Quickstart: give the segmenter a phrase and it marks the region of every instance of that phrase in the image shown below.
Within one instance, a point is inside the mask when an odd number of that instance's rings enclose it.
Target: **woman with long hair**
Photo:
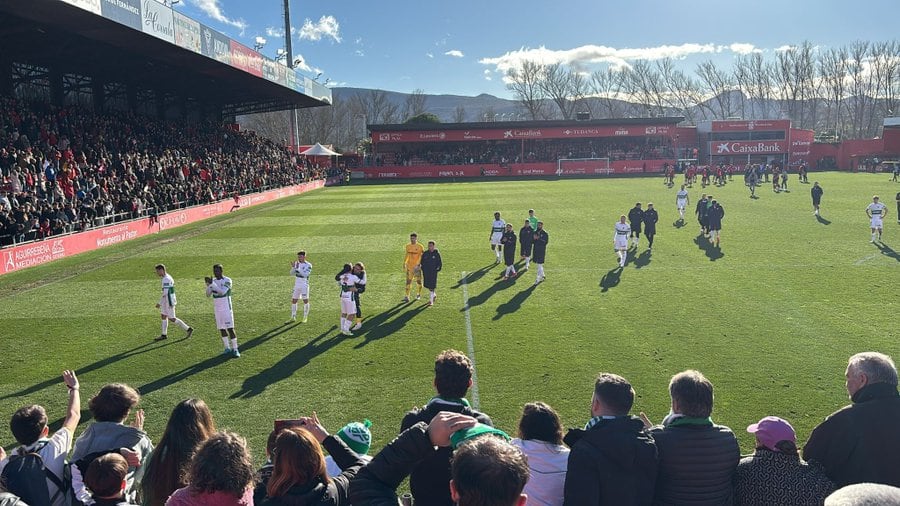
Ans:
[[[245,439],[232,432],[218,432],[202,443],[191,461],[188,477],[189,485],[175,491],[166,502],[166,506],[253,506],[253,487],[255,483],[256,475]]]
[[[528,503],[547,506],[562,505],[568,458],[570,451],[563,443],[562,423],[558,414],[548,405],[542,402],[531,402],[524,406],[518,429],[518,438],[512,440],[512,444],[520,448],[528,458],[530,477],[523,492],[528,495]]]
[[[267,482],[258,486],[255,496],[257,506],[308,505],[322,505],[341,506],[350,504],[348,493],[350,481],[364,465],[363,461],[340,439],[329,434],[320,423],[314,411],[312,417],[301,418],[301,425],[283,429],[276,438],[272,454],[273,471]],[[342,470],[340,476],[329,478],[322,449],[323,445]]]
[[[188,473],[192,456],[197,446],[214,434],[216,430],[212,415],[206,403],[199,399],[187,399],[177,404],[172,412],[161,440],[151,455],[142,483],[143,504],[147,506],[163,506],[172,492],[188,484]]]

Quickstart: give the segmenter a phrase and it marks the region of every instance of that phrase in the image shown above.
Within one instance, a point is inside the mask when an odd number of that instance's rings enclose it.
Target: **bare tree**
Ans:
[[[481,111],[478,117],[479,120],[483,122],[494,122],[497,115],[493,106],[485,106]]]
[[[624,71],[623,82],[623,88],[630,100],[636,100],[638,106],[642,108],[640,116],[649,116],[664,115],[665,101],[665,89],[662,77],[658,71],[645,60],[639,60],[634,63],[631,68]]]
[[[716,106],[709,109],[714,113],[714,118],[723,119],[734,116],[736,105],[733,100],[732,93],[737,87],[733,75],[720,69],[711,61],[711,60],[707,60],[697,65],[696,73],[700,81],[701,87],[707,96],[708,101],[711,101]]]
[[[253,131],[262,136],[274,142],[284,145],[289,145],[291,141],[290,111],[277,111],[271,112],[246,115],[236,119],[242,128]]]
[[[819,58],[820,95],[826,99],[827,109],[827,115],[825,119],[825,129],[833,131],[835,135],[842,131],[841,124],[843,120],[841,112],[846,95],[846,83],[848,75],[848,52],[846,47],[833,48],[825,51]]]
[[[521,68],[510,69],[507,73],[508,82],[507,89],[513,93],[522,108],[532,120],[546,119],[546,98],[542,81],[544,77],[544,66],[534,61],[524,60]]]
[[[407,96],[404,106],[403,116],[402,120],[406,120],[412,117],[421,115],[427,111],[426,107],[427,97],[422,89],[416,89]]]
[[[760,118],[766,118],[770,117],[770,104],[773,89],[772,66],[763,59],[762,54],[758,53],[753,53],[748,59],[747,64],[748,78],[751,84],[751,99],[755,101],[760,105],[758,113]]]
[[[852,133],[854,138],[870,137],[867,127],[868,123],[865,116],[868,110],[868,103],[873,93],[873,82],[872,73],[868,70],[869,42],[865,41],[854,41],[849,48],[848,72],[849,78],[849,90],[848,109],[852,122]]]
[[[464,105],[457,105],[454,111],[453,122],[458,123],[465,122],[466,118],[466,111]]]
[[[573,118],[577,102],[587,94],[586,81],[580,74],[559,64],[559,63],[543,66],[542,80],[539,82],[545,95],[556,104],[563,119],[568,120]]]
[[[898,101],[898,95],[900,95],[900,44],[896,41],[874,43],[871,47],[871,68],[875,82],[874,98],[870,116],[880,119],[877,123],[882,123],[884,116],[891,116],[897,111]]]
[[[622,90],[622,83],[623,73],[609,68],[602,70],[598,70],[592,73],[588,84],[590,92],[594,95],[600,107],[598,116],[602,118],[619,118],[624,116],[625,109],[620,98]]]
[[[703,93],[698,83],[683,72],[674,68],[670,59],[666,58],[657,65],[661,73],[667,92],[667,101],[669,106],[683,114],[688,124],[696,124],[696,106],[703,103],[702,98]]]

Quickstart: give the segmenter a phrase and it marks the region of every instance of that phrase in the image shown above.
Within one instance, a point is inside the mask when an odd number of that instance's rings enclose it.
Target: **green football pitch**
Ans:
[[[745,426],[769,414],[791,420],[802,442],[825,416],[847,402],[843,374],[848,356],[873,349],[898,357],[897,290],[900,285],[900,233],[893,199],[900,187],[885,175],[813,173],[825,190],[820,220],[813,216],[809,188],[792,176],[790,192],[776,194],[765,184],[754,201],[738,177],[723,187],[691,188],[691,209],[702,191],[712,194],[726,208],[720,250],[700,241],[695,218],[676,224],[675,191],[657,178],[503,181],[331,187],[0,277],[0,414],[8,418],[21,404],[42,403],[57,426],[64,413],[66,394],[60,371],[75,368],[82,383],[84,425],[89,423],[86,400],[106,382],[125,382],[140,390],[149,436],[158,441],[174,404],[187,397],[201,397],[211,406],[218,425],[246,436],[258,461],[273,420],[315,412],[332,432],[348,421],[372,419],[375,451],[396,436],[403,412],[432,397],[433,357],[449,347],[469,353],[476,365],[477,404],[502,428],[514,434],[523,403],[540,399],[557,409],[567,427],[585,424],[596,373],[611,371],[630,379],[637,393],[635,408],[658,422],[669,410],[667,387],[670,375],[690,367],[702,371],[715,385],[714,421],[733,427],[746,453],[753,450]],[[510,281],[502,281],[488,242],[493,211],[498,210],[518,231],[531,207],[549,232],[545,282],[534,287],[535,268]],[[423,242],[435,239],[444,261],[434,308],[421,301],[403,304],[403,247],[414,230]],[[620,271],[612,248],[613,224],[637,202],[653,201],[661,216],[652,256],[643,241]],[[243,357],[225,358],[202,280],[219,262],[234,281],[234,314]],[[362,298],[365,326],[352,337],[340,335],[338,292],[333,277],[345,262],[364,261],[370,282]],[[172,324],[167,341],[157,343],[160,282],[152,267],[164,262],[177,282],[178,315],[197,330],[189,340]],[[299,249],[305,249],[313,266],[310,322],[287,324],[293,280],[289,267]],[[872,244],[864,209],[876,192],[890,206],[882,244]],[[6,422],[0,424],[0,444],[14,445]]]

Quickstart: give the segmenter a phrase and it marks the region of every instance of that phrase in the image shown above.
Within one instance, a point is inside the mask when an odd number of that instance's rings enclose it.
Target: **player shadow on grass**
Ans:
[[[624,267],[617,266],[606,273],[600,280],[599,285],[601,288],[601,293],[606,292],[619,285],[621,279],[621,275],[624,270]]]
[[[650,264],[652,260],[652,253],[649,249],[644,251],[638,256],[633,259],[633,263],[636,269],[640,269]]]
[[[163,377],[145,384],[137,388],[141,395],[146,395],[169,386],[211,368],[221,365],[234,359],[230,355],[226,355],[221,353],[208,358],[196,364],[191,365],[179,371],[167,375]],[[285,323],[271,329],[251,339],[241,343],[240,349],[244,354],[248,351],[283,333],[284,333],[294,328],[298,325]]]
[[[178,342],[185,339],[178,340],[169,340],[165,342],[159,342],[151,341],[126,351],[107,357],[85,366],[75,369],[77,376],[82,377],[88,373],[102,368],[113,363],[138,355],[160,349]],[[56,376],[52,378],[36,384],[19,391],[2,396],[0,400],[29,395],[49,387],[60,384],[62,380],[61,376]]]
[[[711,261],[715,261],[725,256],[720,247],[717,247],[712,244],[706,236],[701,234],[694,238],[694,242],[705,254],[709,259]]]
[[[831,221],[826,219],[819,215],[816,215],[816,218],[817,222],[823,225],[829,225],[832,223]]]
[[[351,337],[337,333],[325,339],[328,335],[337,330],[337,326],[333,325],[329,329],[312,339],[301,347],[296,349],[268,368],[246,378],[243,382],[240,390],[230,395],[230,399],[244,399],[254,397],[264,392],[267,387],[290,377],[297,371],[310,363],[312,359],[325,353],[336,345]]]
[[[492,296],[498,292],[507,289],[515,284],[516,278],[512,278],[511,280],[493,282],[489,287],[480,293],[468,299],[467,303],[460,310],[461,313],[473,307],[483,304]]]
[[[451,289],[455,289],[459,288],[464,284],[469,284],[473,283],[478,280],[492,270],[493,268],[498,266],[499,264],[493,262],[481,268],[476,271],[470,272],[463,277],[458,280],[456,284],[451,287]]]
[[[410,308],[392,320],[386,318],[379,323],[371,322],[367,321],[363,328],[358,335],[364,337],[363,341],[354,346],[354,349],[359,349],[372,342],[379,340],[396,332],[406,325],[410,320],[429,307],[424,304]],[[406,304],[401,307],[408,307]]]
[[[519,310],[523,302],[533,293],[537,286],[533,284],[526,289],[519,292],[508,301],[498,306],[496,310],[497,314],[492,319],[495,321],[501,319],[504,315],[513,313]]]
[[[882,254],[899,262],[900,262],[900,254],[894,250],[889,246],[882,242],[878,242],[880,243],[876,243],[876,247],[880,250]]]
[[[686,225],[685,220],[683,220],[679,218],[673,222],[672,226],[677,229],[683,228]]]

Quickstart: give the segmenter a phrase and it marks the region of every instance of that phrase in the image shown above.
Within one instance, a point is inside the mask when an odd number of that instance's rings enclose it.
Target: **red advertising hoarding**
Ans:
[[[259,77],[262,77],[262,56],[255,51],[234,41],[229,39],[231,54],[231,65],[234,67]]]
[[[775,131],[782,130],[787,131],[790,127],[790,120],[721,120],[721,121],[711,121],[711,130],[714,132],[727,132],[732,131],[736,132],[757,131]]]
[[[781,140],[766,140],[764,141],[715,141],[709,142],[709,153],[713,156],[722,156],[772,154],[782,154],[787,152],[787,141]]]
[[[366,179],[448,178],[475,177],[543,176],[612,175],[643,173],[661,173],[665,163],[673,164],[673,160],[626,160],[610,161],[591,159],[593,160],[563,160],[561,164],[551,162],[514,164],[503,166],[495,164],[398,166],[374,167],[366,167],[353,170],[354,177],[362,176]]]
[[[233,200],[229,199],[212,204],[175,211],[163,214],[158,217],[158,223],[151,223],[149,218],[136,220],[60,237],[52,237],[43,241],[2,249],[2,257],[0,265],[0,275],[82,253],[194,222],[229,212],[233,204]],[[302,193],[325,186],[325,182],[320,180],[294,186],[253,194],[245,195],[239,198],[242,207],[255,205]]]
[[[791,129],[790,134],[790,145],[788,161],[789,165],[795,165],[803,162],[810,163],[810,158],[812,145],[814,141],[814,130]]]
[[[589,138],[594,137],[618,137],[673,136],[675,132],[675,127],[671,125],[607,126],[584,126],[522,128],[496,129],[448,130],[410,131],[383,131],[373,132],[372,139],[373,143],[426,142],[539,139]]]

